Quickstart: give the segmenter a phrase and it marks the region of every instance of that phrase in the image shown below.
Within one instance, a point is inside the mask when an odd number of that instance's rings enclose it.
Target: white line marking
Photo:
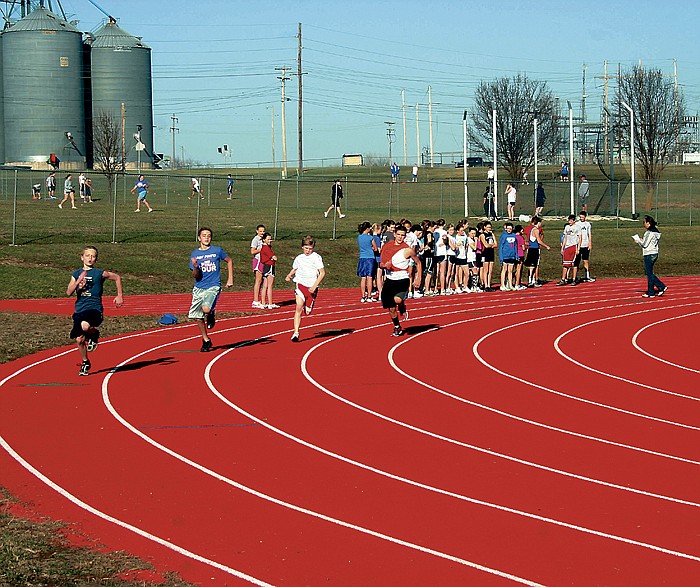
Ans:
[[[639,336],[646,329],[668,321],[687,317],[699,314],[700,312],[691,313],[662,320],[650,324],[644,327],[635,333],[632,339],[633,346],[642,353],[655,360],[677,368],[698,374],[700,374],[700,370],[698,370],[663,359],[644,350],[637,342]]]

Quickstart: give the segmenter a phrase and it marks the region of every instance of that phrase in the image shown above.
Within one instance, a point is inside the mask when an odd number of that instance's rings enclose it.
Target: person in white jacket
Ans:
[[[647,292],[643,294],[643,298],[660,297],[666,292],[668,288],[653,272],[655,262],[657,261],[659,252],[659,243],[661,236],[660,232],[653,217],[646,215],[643,220],[646,231],[641,239],[637,234],[633,238],[642,248],[645,272],[647,279]]]

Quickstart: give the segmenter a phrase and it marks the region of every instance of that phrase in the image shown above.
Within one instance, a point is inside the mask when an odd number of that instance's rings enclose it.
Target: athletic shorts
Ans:
[[[73,313],[73,326],[70,335],[70,339],[75,339],[80,336],[85,335],[81,324],[83,321],[87,322],[90,326],[96,328],[103,322],[103,314],[98,310],[93,309],[80,312]]]
[[[381,295],[382,307],[386,309],[394,308],[397,304],[394,298],[397,297],[403,300],[407,298],[410,285],[410,279],[407,278],[397,280],[387,279],[384,282]]]
[[[575,263],[577,267],[581,260],[588,261],[590,256],[590,251],[588,247],[582,247],[579,249],[579,253],[576,258]]]
[[[433,258],[434,265],[436,266],[446,261],[446,256],[444,255],[434,255]]]
[[[466,258],[461,259],[463,258],[454,257],[453,263],[457,266],[463,266],[467,265],[467,261]]]
[[[145,191],[139,191],[138,194],[138,199],[142,201],[146,199],[147,195],[147,192]]]
[[[504,264],[514,265],[516,263],[516,259],[512,258],[508,258],[504,259],[501,259],[501,263]]]
[[[314,307],[315,303],[318,293],[318,287],[312,294],[309,287],[299,283],[296,283],[295,294],[297,298],[301,297],[304,301],[304,305],[306,314],[310,314]]]
[[[274,279],[275,275],[275,265],[272,265],[262,264],[262,272],[263,278],[273,277]]]
[[[453,255],[448,255],[446,256],[448,264],[456,264],[456,257]]]
[[[484,249],[482,252],[482,263],[493,262],[494,262],[495,258],[494,248],[487,248],[489,249]]]
[[[375,262],[374,258],[360,258],[358,261],[357,273],[358,277],[371,277],[375,275]]]
[[[192,301],[188,316],[190,319],[203,319],[204,317],[203,306],[207,306],[212,310],[214,309],[221,290],[221,286],[216,286],[204,289],[202,288],[194,287],[192,291]]]
[[[257,271],[262,273],[263,269],[263,265],[258,258],[254,257],[253,256],[252,263],[252,269],[254,272]]]
[[[572,246],[565,247],[562,253],[562,259],[563,259],[562,263],[564,267],[573,267],[576,255],[576,245],[570,245]]]
[[[469,261],[465,264],[471,269],[477,268],[478,266],[476,262],[477,261]]]

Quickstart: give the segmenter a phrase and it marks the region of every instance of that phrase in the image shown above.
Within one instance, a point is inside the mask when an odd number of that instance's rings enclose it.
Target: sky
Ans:
[[[674,0],[586,0],[419,1],[413,0],[262,0],[178,0],[151,2],[132,0],[94,0],[106,12],[117,18],[120,26],[152,47],[155,151],[171,154],[171,115],[178,117],[177,154],[200,164],[269,165],[273,158],[273,118],[276,164],[283,160],[280,67],[291,67],[286,84],[287,161],[295,168],[298,160],[297,115],[298,97],[297,50],[298,23],[302,23],[302,39],[304,158],[306,166],[337,165],[342,154],[359,153],[371,157],[388,157],[387,122],[394,122],[393,160],[411,165],[417,160],[417,139],[421,149],[429,147],[428,86],[431,90],[434,153],[462,152],[462,116],[471,106],[475,89],[481,82],[521,73],[546,82],[564,106],[570,100],[576,117],[581,116],[584,63],[586,75],[586,120],[599,121],[604,85],[604,61],[608,62],[608,76],[641,63],[673,76],[675,58],[678,80],[690,115],[700,110],[700,58],[696,23],[700,22],[700,3]],[[89,0],[61,0],[65,11],[85,31],[95,31],[106,18]],[[404,148],[402,89],[406,106],[405,159]],[[228,144],[230,159],[224,159],[216,149]]]

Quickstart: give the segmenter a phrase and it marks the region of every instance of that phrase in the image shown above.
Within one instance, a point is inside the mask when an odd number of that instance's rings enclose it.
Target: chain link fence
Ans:
[[[77,173],[73,175],[77,210],[71,210],[69,203],[58,209],[66,173],[56,173],[56,200],[48,199],[45,180],[49,173],[23,169],[0,169],[0,243],[10,245],[91,239],[95,242],[157,241],[195,237],[198,225],[209,224],[235,232],[236,227],[247,231],[258,222],[263,222],[278,235],[326,231],[334,237],[337,232],[352,232],[360,221],[380,222],[386,218],[419,220],[444,218],[452,223],[466,216],[473,220],[484,216],[484,195],[489,185],[483,180],[465,182],[461,179],[431,178],[429,172],[422,168],[419,182],[390,182],[385,171],[359,177],[329,169],[302,178],[278,179],[274,171],[235,175],[232,198],[228,199],[226,173],[196,174],[202,194],[192,196],[191,176],[172,172],[147,172],[149,187],[148,201],[155,211],[134,214],[136,197],[131,191],[138,177],[137,172],[118,175],[110,195],[106,177],[96,172],[91,172],[93,204],[85,202],[79,197]],[[650,185],[637,181],[635,187],[635,211],[637,216],[651,214],[663,224],[691,226],[700,220],[700,182],[690,179],[681,181],[663,180]],[[590,181],[589,215],[624,221],[633,217],[632,186],[630,182],[600,182]],[[546,195],[544,217],[558,217],[578,212],[578,183],[574,183],[573,198],[570,183],[549,179],[542,182]],[[341,179],[343,190],[342,210],[348,217],[341,221],[336,215],[322,216],[329,206],[332,180]],[[517,215],[531,215],[534,209],[534,184],[518,185]],[[503,215],[506,205],[503,180],[498,181],[497,203],[499,216]]]

